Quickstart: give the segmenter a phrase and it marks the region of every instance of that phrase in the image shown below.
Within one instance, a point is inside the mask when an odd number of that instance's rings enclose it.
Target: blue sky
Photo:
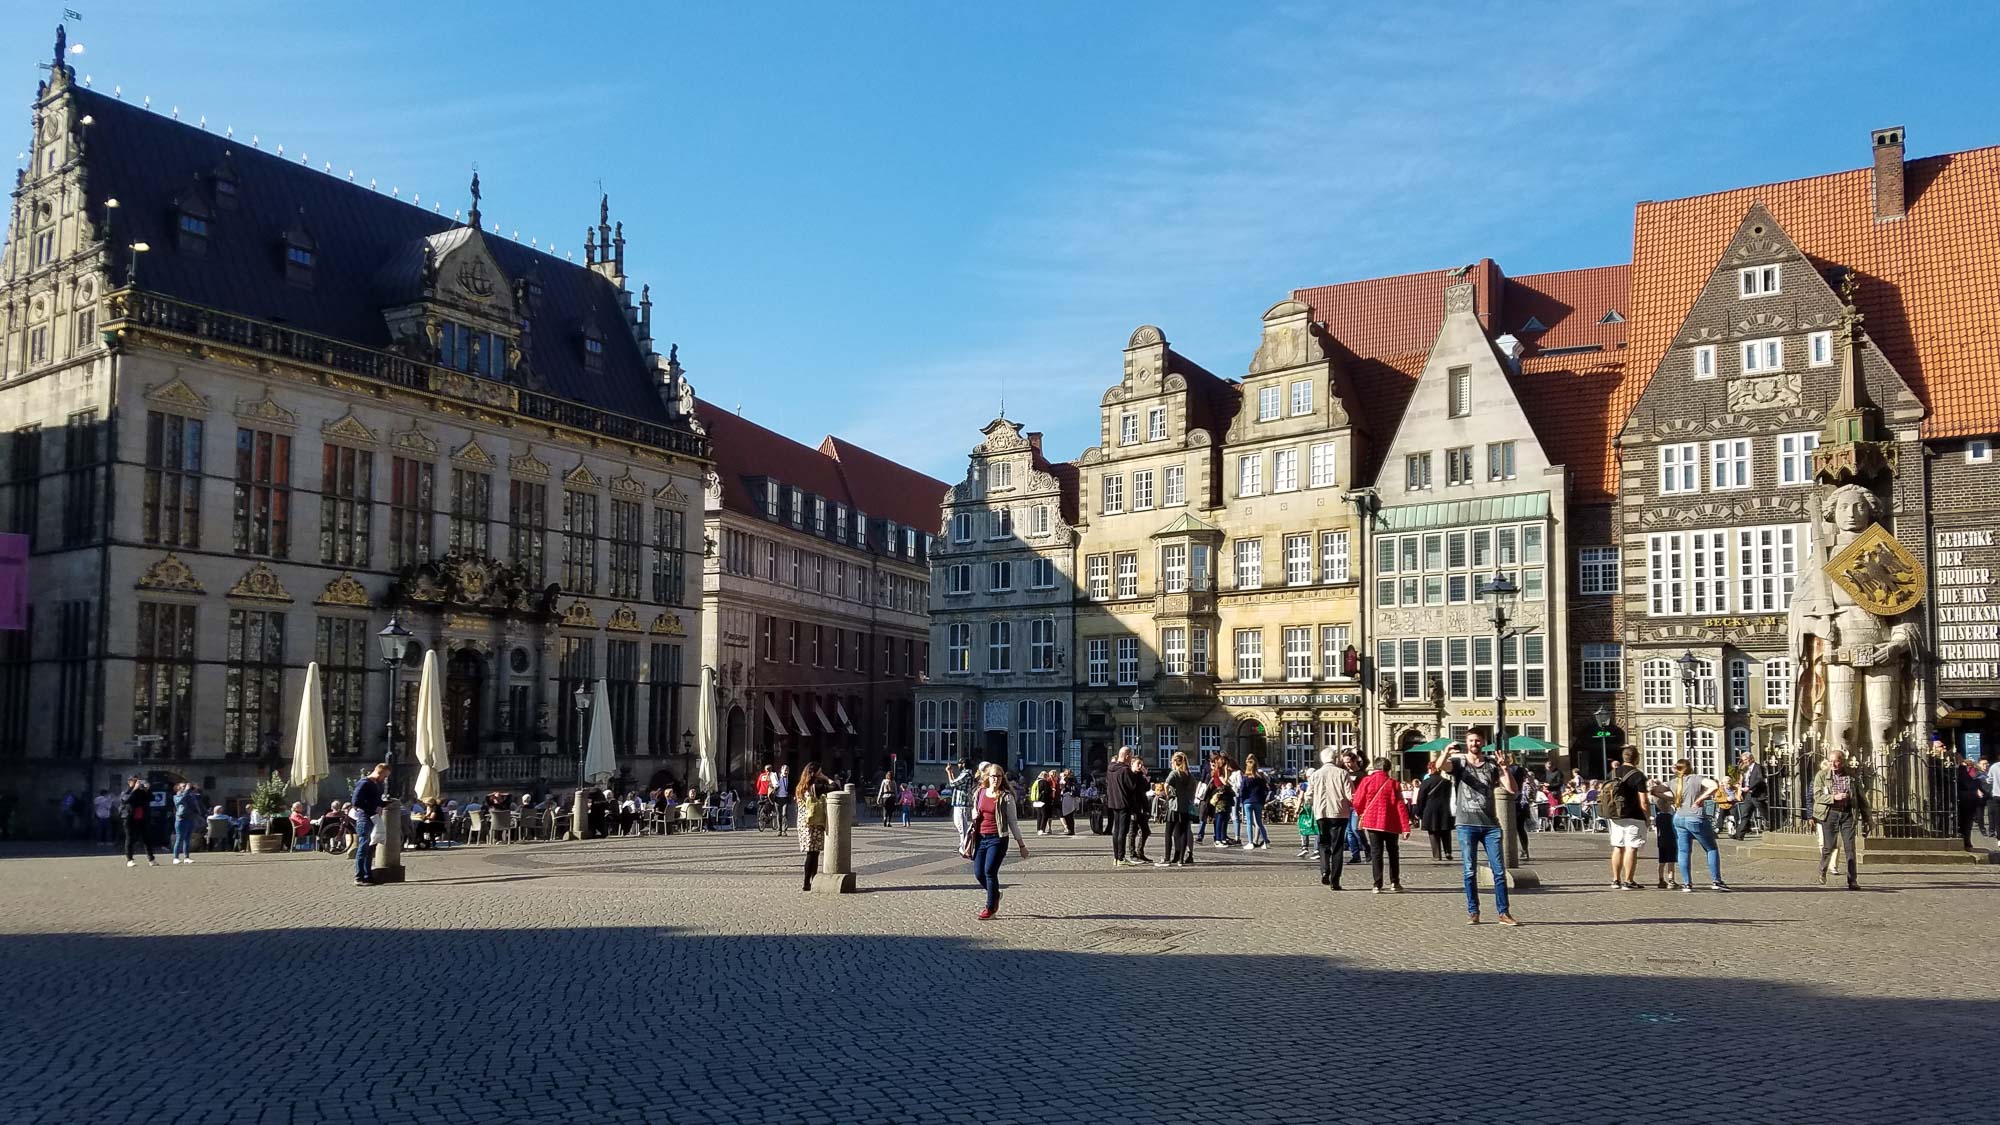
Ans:
[[[477,162],[490,220],[578,257],[601,179],[627,229],[629,272],[653,285],[658,334],[677,343],[701,394],[808,443],[831,431],[950,480],[1005,394],[1009,416],[1047,432],[1050,454],[1071,458],[1096,439],[1096,406],[1134,326],[1158,323],[1178,349],[1225,377],[1246,369],[1262,311],[1293,287],[1496,259],[1512,274],[1629,260],[1632,203],[1862,166],[1870,127],[1907,124],[1913,156],[1999,143],[2000,69],[1989,65],[2000,5],[1039,3],[483,4],[98,3],[70,0],[76,66],[98,87],[237,132],[456,208]],[[16,78],[15,148],[25,144],[32,89],[64,5],[15,2],[0,12],[0,55]]]

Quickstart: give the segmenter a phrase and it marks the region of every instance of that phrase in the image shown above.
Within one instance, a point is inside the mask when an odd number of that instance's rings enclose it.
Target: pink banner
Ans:
[[[24,534],[0,533],[0,630],[26,630],[28,616],[28,576],[29,538]]]

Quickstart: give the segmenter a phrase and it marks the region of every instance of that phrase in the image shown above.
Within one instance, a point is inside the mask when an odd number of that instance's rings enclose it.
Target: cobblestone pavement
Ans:
[[[1113,869],[1104,838],[1029,838],[1031,859],[1010,858],[1002,916],[986,923],[944,825],[856,829],[861,895],[800,895],[795,842],[756,833],[458,849],[410,856],[408,884],[354,889],[343,862],[319,856],[203,857],[194,866],[127,869],[109,854],[0,858],[0,1120],[12,1122],[869,1122],[1609,1121],[1719,1115],[1742,1121],[1992,1122],[1981,1065],[2000,1044],[1987,947],[2000,898],[2000,871],[1963,868],[1866,873],[1863,894],[1811,888],[1804,868],[1727,860],[1735,894],[1615,893],[1604,886],[1603,837],[1534,837],[1544,888],[1516,897],[1517,930],[1466,924],[1456,868],[1433,864],[1419,835],[1399,895],[1322,889],[1286,829],[1267,852],[1200,850],[1194,869]]]

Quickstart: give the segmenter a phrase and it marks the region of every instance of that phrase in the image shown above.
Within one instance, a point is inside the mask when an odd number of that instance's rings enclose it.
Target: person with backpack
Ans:
[[[1036,824],[1036,836],[1047,836],[1052,804],[1050,797],[1050,775],[1046,770],[1037,775],[1029,787],[1028,798],[1030,806],[1035,810]]]
[[[1610,866],[1613,888],[1619,890],[1640,890],[1635,878],[1638,854],[1645,842],[1646,820],[1651,811],[1646,776],[1637,769],[1639,749],[1628,745],[1623,750],[1620,763],[1600,790],[1599,813],[1608,823],[1611,849]]]

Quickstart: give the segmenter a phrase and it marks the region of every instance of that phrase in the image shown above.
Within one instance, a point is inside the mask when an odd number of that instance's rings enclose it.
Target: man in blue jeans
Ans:
[[[357,783],[352,795],[352,806],[355,819],[355,882],[357,886],[371,886],[373,849],[371,839],[375,819],[382,809],[386,796],[386,782],[390,773],[390,766],[386,761],[377,765]]]
[[[1463,750],[1453,743],[1440,766],[1440,772],[1453,786],[1453,808],[1456,819],[1456,832],[1462,855],[1464,884],[1470,925],[1481,922],[1474,849],[1483,848],[1495,882],[1494,898],[1500,924],[1508,927],[1520,924],[1510,915],[1500,827],[1496,815],[1496,792],[1505,794],[1508,799],[1502,807],[1511,812],[1517,788],[1512,775],[1484,756],[1485,739],[1479,731],[1468,732]]]

